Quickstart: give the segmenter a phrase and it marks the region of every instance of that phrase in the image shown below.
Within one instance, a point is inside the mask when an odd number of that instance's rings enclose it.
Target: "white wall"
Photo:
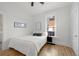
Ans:
[[[56,44],[64,45],[67,46],[71,47],[72,41],[71,43],[71,38],[69,37],[71,37],[70,33],[71,35],[70,25],[71,21],[70,23],[70,6],[65,6],[67,7],[59,8],[54,10],[50,10],[47,12],[37,15],[33,16],[33,19],[31,19],[35,22],[34,23],[38,21],[41,22],[42,26],[41,24],[41,32],[46,32],[47,30],[47,19],[48,21],[49,17],[54,16],[56,17],[57,28],[56,32],[56,36],[57,36],[54,41]],[[35,30],[33,31],[37,31],[39,30]]]
[[[28,15],[28,11],[27,14],[23,9],[16,5],[18,4],[15,3],[0,3],[0,11],[4,12],[3,13],[3,41],[2,39],[3,43],[2,42],[3,49],[7,49],[8,45],[8,40],[13,37],[17,37],[30,35],[30,30],[31,32],[30,27],[30,23],[28,22],[32,22],[30,20],[31,18],[29,14]],[[14,28],[14,21],[21,22],[23,22],[27,24],[27,27],[25,28]]]

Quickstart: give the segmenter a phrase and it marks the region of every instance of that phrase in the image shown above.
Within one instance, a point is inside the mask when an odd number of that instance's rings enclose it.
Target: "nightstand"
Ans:
[[[47,42],[48,44],[52,44],[55,45],[53,42],[53,37],[51,36],[47,36]]]

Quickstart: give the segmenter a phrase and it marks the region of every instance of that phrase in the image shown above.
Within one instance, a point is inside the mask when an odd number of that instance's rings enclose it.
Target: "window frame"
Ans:
[[[54,31],[50,31],[50,32],[54,32],[54,36],[56,36],[57,25],[56,18],[55,16],[55,25],[54,29],[56,29]],[[49,37],[48,32],[49,26],[48,25],[48,21],[51,19],[49,18],[48,17],[47,24],[47,34]]]

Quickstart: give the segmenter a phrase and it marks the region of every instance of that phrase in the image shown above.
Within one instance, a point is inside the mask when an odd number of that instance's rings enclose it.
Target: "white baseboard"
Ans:
[[[57,42],[55,41],[54,43],[59,45],[66,46],[72,48],[72,43],[70,42],[71,43],[65,42]]]

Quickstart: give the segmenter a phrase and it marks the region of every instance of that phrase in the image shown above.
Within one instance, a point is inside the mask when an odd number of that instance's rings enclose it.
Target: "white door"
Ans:
[[[0,51],[2,48],[2,15],[0,13]]]
[[[78,57],[79,55],[79,3],[78,5]]]
[[[72,41],[73,45],[73,49],[76,55],[78,55],[78,4],[76,2],[73,6],[73,12],[72,10],[73,17],[72,15],[73,20],[72,18],[73,22],[72,25],[73,29],[72,27],[73,32],[72,30],[73,34],[73,40]]]

